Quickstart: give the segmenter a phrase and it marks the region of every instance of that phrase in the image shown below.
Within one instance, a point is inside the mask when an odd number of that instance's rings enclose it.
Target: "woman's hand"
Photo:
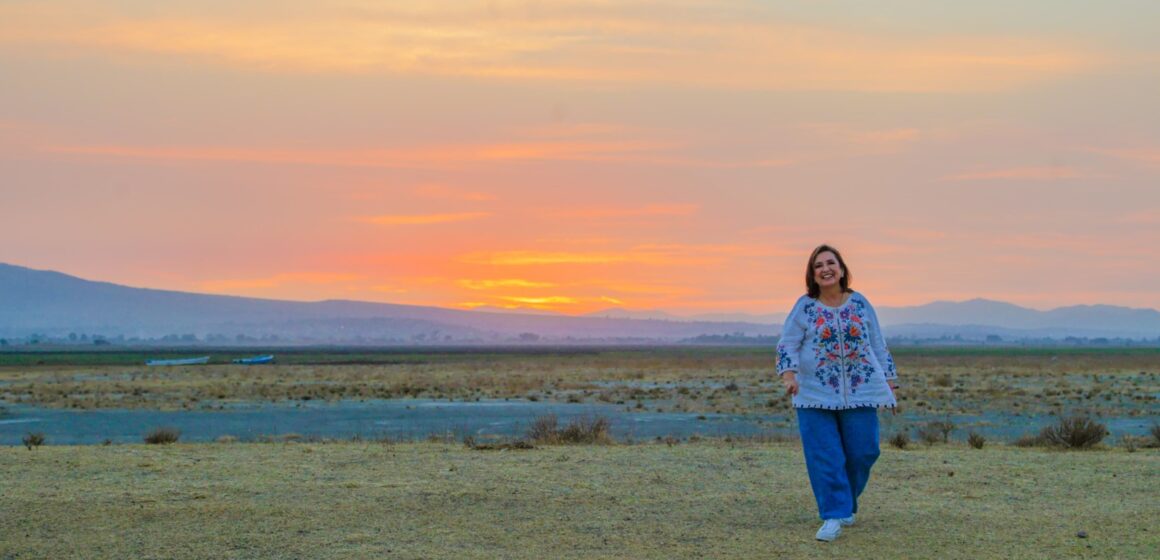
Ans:
[[[897,404],[897,393],[899,389],[899,385],[892,383],[887,384],[894,395],[896,399],[896,404],[891,410],[892,415],[897,416],[901,411],[900,404]]]
[[[780,376],[787,395],[792,397],[797,395],[799,391],[799,385],[796,379],[796,372],[792,371],[786,371]]]

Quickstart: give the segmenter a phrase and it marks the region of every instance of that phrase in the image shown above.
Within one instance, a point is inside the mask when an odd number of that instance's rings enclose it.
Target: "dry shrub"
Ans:
[[[937,420],[928,422],[917,430],[918,439],[929,446],[940,442],[945,444],[949,442],[949,435],[955,428],[954,422]]]
[[[1028,434],[1024,434],[1011,443],[1018,447],[1036,447],[1046,445],[1045,441],[1040,435]]]
[[[473,436],[468,436],[464,438],[464,443],[467,448],[475,450],[497,450],[501,451],[512,450],[530,450],[535,449],[534,445],[523,440],[508,441],[490,442],[479,443]]]
[[[608,444],[613,442],[610,432],[611,423],[608,418],[601,416],[583,416],[575,418],[562,428],[558,428],[558,418],[554,415],[550,414],[536,417],[529,428],[526,435],[527,440],[537,444]]]
[[[985,446],[986,439],[984,436],[976,432],[973,431],[968,434],[967,442],[968,441],[969,446],[975,449],[981,449]]]
[[[1142,445],[1147,445],[1147,438],[1133,436],[1129,434],[1125,434],[1120,437],[1120,442],[1127,452],[1131,453],[1136,451]]]
[[[143,440],[148,444],[169,444],[177,442],[181,433],[178,429],[171,427],[160,427],[152,430],[145,435]]]
[[[526,438],[530,441],[542,444],[553,444],[560,443],[558,440],[558,419],[556,415],[552,414],[536,416],[526,433]]]
[[[613,442],[610,433],[611,422],[607,417],[599,416],[584,416],[573,419],[560,433],[563,443],[582,444],[605,444]]]
[[[901,431],[894,434],[888,441],[890,445],[898,449],[906,449],[910,442],[909,434],[905,431]]]
[[[22,438],[22,443],[30,450],[45,443],[47,437],[41,432],[30,432]]]
[[[1149,445],[1149,447],[1160,447],[1160,424],[1155,424],[1150,428],[1150,433],[1152,440]]]
[[[1040,436],[1046,444],[1071,449],[1086,449],[1095,446],[1109,433],[1106,426],[1086,416],[1076,415],[1060,419],[1056,424],[1047,426],[1041,431]]]

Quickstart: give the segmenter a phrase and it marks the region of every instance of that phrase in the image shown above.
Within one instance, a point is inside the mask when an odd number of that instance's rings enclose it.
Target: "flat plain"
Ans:
[[[1160,547],[1160,449],[1142,440],[1132,447],[1110,438],[1087,451],[1016,447],[995,440],[976,450],[957,440],[897,449],[885,444],[856,523],[831,545],[813,541],[818,522],[798,442],[755,439],[707,439],[604,445],[537,445],[534,449],[480,450],[455,442],[320,441],[147,445],[0,447],[0,559],[33,558],[817,558],[1153,558]],[[280,352],[278,365],[246,367],[221,362],[197,367],[145,368],[144,353],[0,353],[0,407],[12,403],[71,408],[212,408],[227,402],[391,398],[501,398],[622,404],[630,410],[717,411],[744,414],[789,411],[772,374],[772,351],[747,348],[452,350],[367,352],[347,350]],[[977,349],[895,350],[903,382],[902,405],[938,416],[948,410],[1108,414],[1155,422],[1160,384],[1160,350]]]
[[[698,443],[538,447],[530,450],[481,451],[454,444],[313,443],[69,446],[0,447],[0,475],[6,487],[0,495],[0,558],[198,558],[656,558],[1153,558],[1160,547],[1158,488],[1160,484],[1160,450],[1061,451],[992,446],[977,450],[956,444],[883,451],[854,526],[829,545],[812,540],[819,523],[797,444],[704,441]]]
[[[165,410],[209,408],[232,402],[329,401],[348,399],[429,398],[462,401],[511,398],[559,402],[593,402],[621,404],[637,410],[747,414],[791,411],[773,372],[772,347],[532,348],[498,349],[290,349],[277,351],[276,365],[247,366],[228,363],[231,358],[245,356],[245,349],[212,349],[97,352],[0,352],[0,407],[4,402],[75,409],[138,408]],[[1083,413],[1113,416],[1155,416],[1160,390],[1160,348],[898,348],[893,351],[900,373],[902,405],[910,412],[976,414],[997,410],[1033,414]],[[208,366],[144,367],[148,357],[176,357],[211,354],[216,357]]]

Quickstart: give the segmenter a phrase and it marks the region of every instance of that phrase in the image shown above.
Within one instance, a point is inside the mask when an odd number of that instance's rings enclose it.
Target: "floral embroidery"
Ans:
[[[777,369],[779,372],[789,370],[796,370],[798,366],[797,366],[796,362],[784,346],[779,345],[777,348],[778,355],[777,362]]]
[[[868,355],[870,343],[864,327],[865,304],[859,299],[853,299],[850,304],[842,307],[837,313],[814,303],[807,304],[803,310],[814,327],[814,336],[812,342],[815,348],[816,363],[813,373],[820,383],[828,387],[836,394],[841,394],[844,379],[850,395],[857,394],[858,389],[869,380],[875,371],[873,364]]]
[[[877,330],[875,313],[870,304],[858,294],[853,294],[845,304],[837,308],[827,307],[804,295],[787,319],[782,338],[777,347],[777,372],[797,371],[803,392],[794,397],[794,406],[836,409],[864,406],[894,406],[894,399],[883,381],[896,377],[895,365]]]

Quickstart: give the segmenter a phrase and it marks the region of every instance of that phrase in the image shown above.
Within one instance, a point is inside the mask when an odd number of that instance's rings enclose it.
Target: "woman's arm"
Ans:
[[[796,372],[791,370],[787,370],[780,375],[781,380],[786,391],[786,394],[792,397],[797,395],[800,389],[800,386],[796,378]]]
[[[871,349],[875,357],[882,368],[889,385],[893,388],[897,388],[897,372],[893,358],[885,342],[880,323],[874,308],[867,299],[867,308],[871,325],[869,332],[870,337]]]
[[[806,327],[801,299],[792,310],[785,322],[777,347],[776,369],[789,395],[797,395],[799,387],[796,374],[799,369],[799,364],[801,348],[805,338]]]

